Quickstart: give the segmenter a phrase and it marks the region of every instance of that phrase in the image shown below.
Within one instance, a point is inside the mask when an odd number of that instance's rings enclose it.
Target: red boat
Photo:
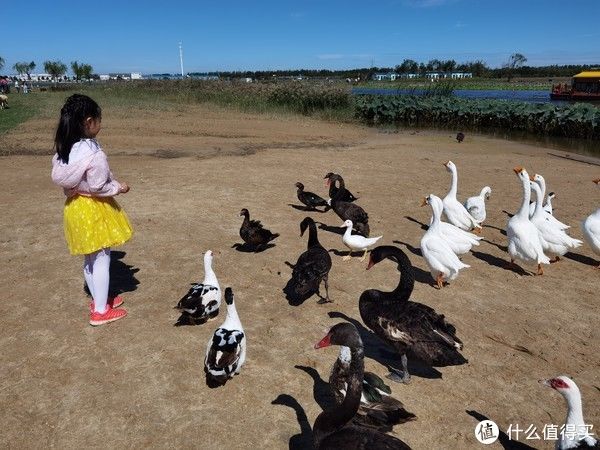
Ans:
[[[569,86],[565,83],[552,86],[552,91],[549,97],[553,100],[588,101],[593,100],[600,101],[600,70],[596,70],[592,71],[585,71],[573,76],[571,86]]]

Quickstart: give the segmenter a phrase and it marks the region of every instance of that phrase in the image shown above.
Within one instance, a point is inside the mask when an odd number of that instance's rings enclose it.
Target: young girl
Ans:
[[[127,316],[125,309],[115,309],[123,303],[120,296],[108,299],[110,256],[110,247],[122,244],[132,237],[132,229],[125,213],[113,197],[129,191],[129,186],[114,179],[108,165],[107,158],[95,138],[101,129],[101,110],[97,103],[88,96],[76,94],[69,97],[62,108],[54,142],[56,151],[52,161],[52,180],[64,189],[67,198],[64,208],[64,232],[70,252],[74,255],[84,255],[84,277],[93,299],[90,308],[90,324],[94,326],[105,324]]]

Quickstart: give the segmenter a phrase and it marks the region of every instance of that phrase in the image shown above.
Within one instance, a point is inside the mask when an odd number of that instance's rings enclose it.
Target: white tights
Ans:
[[[109,273],[111,258],[111,253],[110,248],[105,248],[93,253],[85,255],[84,260],[84,277],[93,299],[94,303],[94,311],[101,313],[106,312],[107,307],[109,284],[110,275]]]

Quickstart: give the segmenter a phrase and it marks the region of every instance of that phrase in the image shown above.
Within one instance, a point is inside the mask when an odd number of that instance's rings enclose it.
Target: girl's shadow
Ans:
[[[131,265],[127,264],[123,261],[126,253],[122,251],[116,251],[112,250],[111,254],[109,296],[112,297],[116,296],[124,292],[131,292],[137,289],[140,281],[134,276],[139,270],[139,268],[135,268]],[[84,281],[84,291],[87,296],[92,297],[87,285]]]

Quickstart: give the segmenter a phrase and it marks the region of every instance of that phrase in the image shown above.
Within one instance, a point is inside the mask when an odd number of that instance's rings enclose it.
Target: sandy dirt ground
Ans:
[[[337,227],[342,222],[335,214],[298,211],[294,182],[302,181],[307,189],[326,196],[323,175],[329,171],[340,172],[370,216],[371,234],[384,236],[381,243],[397,245],[407,253],[415,267],[417,281],[412,297],[446,315],[464,342],[469,364],[414,376],[410,385],[392,384],[393,392],[419,420],[395,428],[393,433],[416,449],[480,449],[473,430],[482,416],[494,420],[505,432],[510,424],[524,427],[563,423],[567,406],[557,393],[538,384],[538,379],[566,373],[574,378],[582,391],[585,420],[600,429],[599,332],[600,307],[596,298],[600,273],[592,268],[597,261],[587,245],[547,268],[543,277],[518,274],[504,268],[507,214],[517,210],[522,190],[512,169],[516,164],[543,175],[556,195],[556,217],[572,226],[571,235],[581,239],[580,221],[600,205],[600,194],[590,180],[600,176],[600,167],[548,156],[547,149],[470,134],[458,145],[451,132],[391,132],[295,117],[259,116],[206,107],[188,107],[167,111],[104,112],[104,129],[99,136],[116,177],[131,184],[131,192],[118,198],[135,227],[135,237],[113,254],[113,288],[124,291],[129,318],[96,329],[88,326],[88,302],[82,290],[82,259],[68,255],[62,231],[63,193],[49,180],[53,121],[30,121],[0,138],[0,146],[20,154],[0,158],[1,249],[0,356],[0,433],[3,448],[156,448],[265,449],[308,448],[311,424],[329,399],[325,385],[338,348],[312,349],[328,327],[344,319],[328,317],[334,311],[361,325],[357,298],[368,288],[392,289],[399,280],[395,265],[387,260],[368,272],[357,257],[341,262],[346,250],[339,234],[319,229],[319,239],[331,252],[330,294],[335,303],[319,306],[316,295],[297,307],[290,306],[281,292],[291,274],[290,266],[305,249],[307,238],[299,236],[299,222],[307,215],[324,224]],[[459,199],[476,194],[486,184],[493,189],[482,244],[462,259],[470,266],[448,287],[437,291],[418,248],[431,209],[420,207],[421,198],[430,193],[445,196],[451,177],[441,164],[451,158],[459,168]],[[179,314],[172,308],[192,283],[203,279],[202,253],[208,249],[219,252],[213,265],[222,287],[232,286],[248,340],[248,360],[241,374],[219,389],[207,388],[202,367],[206,343],[225,316],[201,326],[173,327]],[[258,254],[236,251],[241,207],[280,236],[273,247]],[[373,338],[367,340],[366,369],[384,376],[386,354]],[[551,449],[554,443],[524,439],[533,448]],[[487,448],[511,448],[505,437]],[[281,394],[288,394],[283,405],[271,403]]]

